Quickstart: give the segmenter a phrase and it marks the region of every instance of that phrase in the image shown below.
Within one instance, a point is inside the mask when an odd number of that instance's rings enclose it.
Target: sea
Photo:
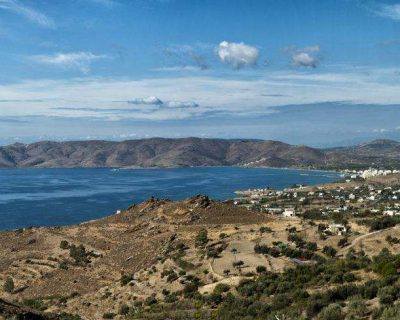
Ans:
[[[59,226],[75,224],[109,215],[134,203],[139,203],[153,196],[159,198],[165,198],[176,200],[187,198],[197,194],[205,194],[214,199],[224,200],[235,197],[234,191],[252,188],[260,188],[269,187],[277,189],[282,189],[297,184],[312,185],[331,182],[340,179],[339,173],[323,171],[286,169],[226,167],[199,167],[197,168],[144,169],[75,168],[67,169],[0,169],[0,230],[7,230],[35,226]]]

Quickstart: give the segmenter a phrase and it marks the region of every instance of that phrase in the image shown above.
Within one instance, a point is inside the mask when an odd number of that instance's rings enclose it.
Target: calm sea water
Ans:
[[[338,174],[330,172],[260,168],[210,167],[206,168],[146,169],[138,169],[114,171],[109,169],[8,169],[0,170],[0,230],[11,229],[30,226],[43,226],[66,225],[102,217],[113,213],[118,209],[125,208],[131,204],[140,202],[152,196],[176,200],[185,198],[199,193],[206,194],[215,199],[226,199],[234,197],[234,191],[239,189],[256,188],[269,186],[278,189],[290,186],[296,183],[300,183],[309,185],[329,182],[339,178]]]

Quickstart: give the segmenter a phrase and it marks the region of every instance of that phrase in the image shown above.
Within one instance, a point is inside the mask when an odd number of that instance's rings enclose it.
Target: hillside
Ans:
[[[46,141],[29,144],[16,144],[0,147],[0,167],[5,168],[31,167],[157,167],[208,166],[255,166],[290,167],[334,168],[381,166],[400,168],[400,142],[385,140],[378,140],[352,147],[328,149],[320,149],[303,146],[290,145],[279,141],[236,140],[188,138],[176,139],[152,138],[150,139],[132,140],[119,142],[103,141],[86,141],[54,142]]]
[[[296,319],[399,319],[384,314],[398,314],[400,291],[400,218],[385,216],[381,208],[391,207],[399,212],[400,206],[393,199],[400,189],[400,174],[370,180],[336,183],[322,186],[291,189],[282,192],[267,190],[262,203],[274,208],[296,208],[296,215],[291,217],[280,214],[272,214],[257,205],[247,208],[232,201],[220,202],[201,195],[175,202],[165,199],[151,199],[103,219],[66,227],[40,228],[28,228],[0,233],[0,319],[55,319],[64,320],[121,319],[185,320]],[[336,209],[350,194],[357,195],[353,200],[346,200],[346,209],[338,215]],[[347,229],[343,232],[336,228],[338,222]],[[373,194],[375,199],[360,202]]]

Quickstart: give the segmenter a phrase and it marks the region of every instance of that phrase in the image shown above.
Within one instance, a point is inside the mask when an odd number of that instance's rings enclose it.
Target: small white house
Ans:
[[[296,216],[295,211],[293,208],[285,208],[285,209],[282,214],[285,217],[292,217]]]
[[[341,235],[345,234],[347,231],[347,227],[342,224],[330,224],[327,230],[331,232],[332,233],[336,234]]]
[[[400,214],[400,212],[399,212],[395,210],[385,210],[383,213],[383,215],[387,216],[391,216],[398,215]]]

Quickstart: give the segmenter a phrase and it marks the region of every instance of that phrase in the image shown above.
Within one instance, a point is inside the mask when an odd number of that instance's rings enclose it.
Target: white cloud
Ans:
[[[162,105],[163,103],[159,98],[152,96],[144,98],[136,98],[132,100],[130,100],[127,102],[131,104],[144,105]]]
[[[43,27],[54,28],[55,24],[53,20],[42,13],[34,9],[24,5],[20,1],[14,0],[0,0],[0,9],[8,10],[26,18],[27,19]]]
[[[310,67],[314,68],[317,66],[318,60],[314,57],[309,54],[310,53],[304,52],[300,52],[292,55],[292,61],[293,65],[298,66],[306,67]]]
[[[221,61],[222,62],[231,65],[234,69],[239,69],[246,66],[252,66],[256,65],[259,57],[259,50],[255,47],[247,45],[243,43],[230,43],[226,41],[222,41],[217,48],[217,53]]]
[[[240,79],[198,76],[184,77],[165,77],[135,80],[121,79],[83,78],[64,80],[32,80],[19,83],[0,84],[0,97],[4,97],[0,107],[0,117],[37,116],[91,117],[109,119],[141,119],[154,120],[183,119],[216,113],[223,113],[229,115],[245,115],[264,114],[270,112],[270,107],[292,104],[304,104],[343,101],[358,104],[400,104],[400,83],[393,79],[393,69],[355,69],[351,67],[334,72],[321,72],[297,71],[283,72],[271,71],[266,74],[252,78]],[[138,99],[132,100],[132,97],[151,97]],[[136,101],[135,105],[126,102],[130,100]],[[159,99],[163,105],[156,104]],[[65,107],[62,109],[53,109],[56,107]],[[144,102],[149,104],[138,104]]]
[[[382,4],[375,10],[374,11],[377,15],[395,20],[400,20],[400,4],[396,4],[390,5],[386,4]]]
[[[41,55],[31,56],[32,60],[38,63],[46,64],[64,68],[77,69],[84,73],[88,73],[90,71],[90,67],[91,63],[97,60],[104,59],[108,57],[105,55],[96,55],[90,52],[74,52],[72,53],[59,53],[52,55]]]
[[[175,108],[194,108],[199,106],[196,102],[190,101],[180,101],[176,100],[168,101],[163,101],[160,99],[154,96],[148,96],[150,97],[142,98],[136,98],[128,101],[129,104],[140,105],[148,105],[160,107]]]
[[[289,52],[291,55],[292,64],[297,67],[307,67],[316,68],[319,63],[319,58],[317,54],[319,53],[320,49],[321,48],[317,45],[313,45],[315,46],[310,46],[303,48],[298,49],[294,46],[288,47],[284,49],[285,52]]]
[[[195,108],[199,106],[196,102],[190,101],[168,101],[164,103],[163,106],[171,108]]]

